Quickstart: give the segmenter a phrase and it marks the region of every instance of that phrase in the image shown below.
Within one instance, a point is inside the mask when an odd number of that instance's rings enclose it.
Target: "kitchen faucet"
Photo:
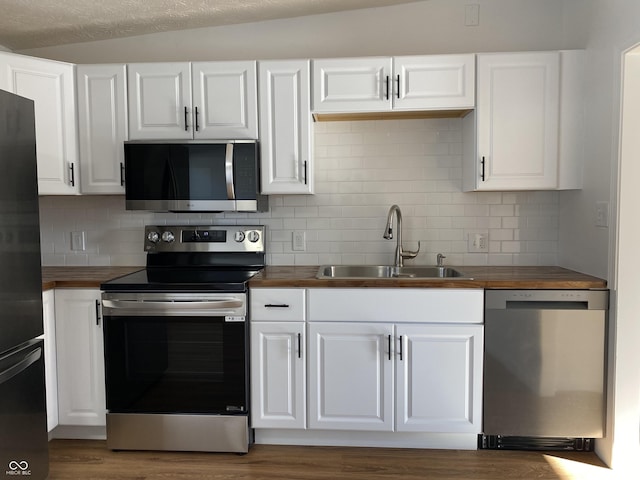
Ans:
[[[402,214],[399,206],[394,204],[389,209],[387,220],[387,224],[383,238],[388,239],[393,239],[393,218],[395,214],[398,233],[397,236],[397,244],[395,254],[395,267],[403,267],[403,263],[405,258],[411,259],[416,257],[420,250],[420,241],[418,241],[418,250],[414,251],[404,251],[402,244]]]

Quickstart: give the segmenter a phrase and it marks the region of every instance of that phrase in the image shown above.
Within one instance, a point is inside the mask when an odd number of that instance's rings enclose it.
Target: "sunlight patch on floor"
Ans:
[[[634,476],[624,476],[607,468],[551,455],[544,455],[545,460],[549,463],[552,468],[560,480],[615,480],[638,479],[638,472],[634,472]]]

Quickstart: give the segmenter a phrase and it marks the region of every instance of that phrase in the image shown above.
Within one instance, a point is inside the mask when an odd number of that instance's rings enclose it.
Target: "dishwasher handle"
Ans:
[[[485,290],[485,309],[501,310],[514,309],[557,310],[569,309],[574,310],[607,310],[609,302],[609,290],[537,290]]]

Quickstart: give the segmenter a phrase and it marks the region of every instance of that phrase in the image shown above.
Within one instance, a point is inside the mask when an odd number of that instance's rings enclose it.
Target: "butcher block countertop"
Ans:
[[[118,267],[112,266],[102,266],[86,267],[82,266],[74,267],[50,267],[46,266],[42,268],[42,279],[43,291],[56,288],[99,288],[101,283],[145,268],[142,266],[122,266]]]
[[[318,266],[269,266],[250,280],[249,287],[295,287],[299,288],[326,287],[353,288],[387,288],[391,287],[410,288],[473,288],[496,289],[599,289],[606,288],[607,284],[605,280],[559,267],[531,266],[473,266],[455,267],[473,280],[452,278],[442,279],[317,279]]]
[[[454,267],[474,279],[400,279],[316,279],[319,266],[268,266],[248,283],[250,287],[312,288],[327,287],[351,288],[457,288],[514,289],[599,289],[608,287],[605,280],[559,267],[519,266],[476,266]],[[108,266],[80,267],[42,267],[43,290],[58,288],[99,288],[101,283],[144,268],[140,266]]]

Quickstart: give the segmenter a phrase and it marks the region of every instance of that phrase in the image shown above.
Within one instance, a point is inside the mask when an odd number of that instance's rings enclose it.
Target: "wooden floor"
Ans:
[[[621,478],[613,475],[593,453],[578,452],[550,453],[511,451],[464,451],[287,446],[254,445],[247,455],[211,453],[127,452],[113,452],[108,450],[104,441],[70,440],[53,440],[50,444],[50,480],[223,480],[236,479],[251,480],[266,479],[289,480],[332,479],[349,480],[425,480],[435,479],[478,480],[520,479],[529,480],[593,480]]]

